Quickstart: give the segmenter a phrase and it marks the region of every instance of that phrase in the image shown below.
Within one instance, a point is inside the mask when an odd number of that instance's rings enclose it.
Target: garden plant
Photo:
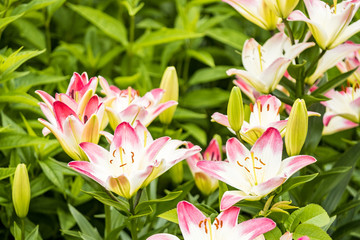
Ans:
[[[0,0],[0,239],[36,240],[40,239],[131,240],[221,240],[343,240],[360,239],[360,10],[360,0],[110,0]]]

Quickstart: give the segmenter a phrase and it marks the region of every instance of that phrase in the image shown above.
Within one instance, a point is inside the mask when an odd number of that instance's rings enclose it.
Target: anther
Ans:
[[[263,168],[261,167],[254,167],[254,168],[259,170]]]
[[[115,157],[115,154],[116,150],[114,150],[113,153],[113,157]]]
[[[251,158],[247,157],[243,160],[245,161]]]
[[[131,154],[132,163],[134,163],[134,152],[131,152],[132,156]]]
[[[84,117],[84,122],[85,124],[88,120],[88,116],[86,114]]]
[[[110,164],[112,164],[113,160],[110,160]]]
[[[266,165],[264,162],[263,163],[261,159],[259,159],[259,161],[262,165]]]
[[[249,172],[250,174],[250,171],[247,167],[243,167]]]
[[[253,111],[253,104],[251,103],[249,104],[250,110],[252,113]]]
[[[123,163],[125,164],[121,164],[120,167],[124,167],[127,163]]]
[[[244,166],[240,164],[238,160],[237,163],[240,167],[242,167]]]
[[[201,226],[203,222],[203,221],[202,219],[199,223],[199,228],[201,228]]]
[[[271,105],[267,104],[267,111],[269,111],[270,106]]]

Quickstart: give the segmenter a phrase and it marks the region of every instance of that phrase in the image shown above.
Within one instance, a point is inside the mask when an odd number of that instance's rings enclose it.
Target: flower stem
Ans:
[[[131,220],[130,218],[130,229],[132,240],[136,240],[138,239],[137,236],[136,223],[136,219],[132,218]],[[135,208],[133,198],[130,198],[129,200],[130,212],[133,215],[131,216],[135,215]]]
[[[295,41],[293,33],[291,29],[288,21],[284,18],[281,20],[283,20],[285,27],[287,31],[292,45],[296,44],[295,43]]]
[[[24,218],[21,218],[21,240],[25,240],[25,223]]]
[[[105,238],[110,234],[111,230],[111,213],[110,206],[109,206],[105,204],[104,206],[105,210]]]

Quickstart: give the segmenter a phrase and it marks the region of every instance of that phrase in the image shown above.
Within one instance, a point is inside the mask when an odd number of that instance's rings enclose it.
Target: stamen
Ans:
[[[243,160],[245,161],[251,158],[247,157]]]
[[[250,110],[252,113],[253,111],[253,104],[251,103],[249,104]]]
[[[120,167],[122,167],[126,165],[128,163],[123,163],[125,164],[121,164]]]
[[[336,14],[337,8],[337,0],[334,0],[334,14]]]
[[[271,105],[267,104],[267,111],[269,111],[270,106]]]
[[[134,152],[131,152],[132,156],[131,154],[132,163],[134,163]]]
[[[259,100],[257,100],[258,114],[259,121],[259,125],[261,125],[261,116],[262,108],[261,101]]]
[[[263,165],[265,166],[266,164],[264,162],[263,163],[261,159],[259,159],[259,162]]]
[[[144,147],[146,147],[147,139],[147,133],[148,132],[144,131]]]
[[[247,167],[243,167],[249,172],[250,174],[250,171]]]
[[[263,168],[261,167],[254,167],[254,168],[259,170]]]
[[[207,224],[207,219],[204,220],[205,231],[206,235],[208,233]]]
[[[256,173],[255,170],[255,165],[254,152],[251,151],[250,153],[251,153],[252,164],[253,168],[253,172],[255,180],[255,185],[257,185],[258,184],[257,179]]]
[[[113,157],[115,157],[115,154],[116,150],[114,150],[113,153]]]
[[[110,163],[111,165],[113,161],[113,160],[111,158]]]
[[[199,223],[199,228],[201,228],[201,226],[203,222],[203,221],[202,219]]]
[[[221,229],[223,226],[223,221],[221,219],[220,224]]]
[[[121,147],[119,147],[120,156],[121,164],[123,164],[123,148]]]
[[[239,163],[239,161],[237,161],[237,164],[241,167],[245,167]]]
[[[84,122],[85,124],[88,120],[88,116],[86,114],[84,117]]]

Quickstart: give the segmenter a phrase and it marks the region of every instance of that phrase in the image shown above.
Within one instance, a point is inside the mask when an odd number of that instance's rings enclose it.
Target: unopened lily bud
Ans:
[[[164,73],[159,87],[166,91],[165,92],[160,102],[161,103],[163,103],[171,100],[178,101],[179,87],[178,83],[178,79],[175,67],[171,66],[172,67],[167,67]],[[170,107],[160,114],[159,117],[160,122],[167,125],[171,123],[174,113],[176,109],[176,105]]]
[[[308,115],[305,101],[302,99],[297,99],[293,105],[290,114],[287,124],[285,136],[285,143],[287,154],[290,156],[298,155],[303,147],[307,135],[308,125]]]
[[[13,204],[15,209],[15,211],[19,218],[25,218],[28,212],[30,201],[30,184],[27,170],[25,164],[18,164],[16,169],[15,171],[13,184],[12,191]]]
[[[230,126],[236,133],[239,132],[242,126],[244,119],[244,113],[243,102],[241,92],[239,87],[234,86],[231,91],[227,109],[227,113]]]

